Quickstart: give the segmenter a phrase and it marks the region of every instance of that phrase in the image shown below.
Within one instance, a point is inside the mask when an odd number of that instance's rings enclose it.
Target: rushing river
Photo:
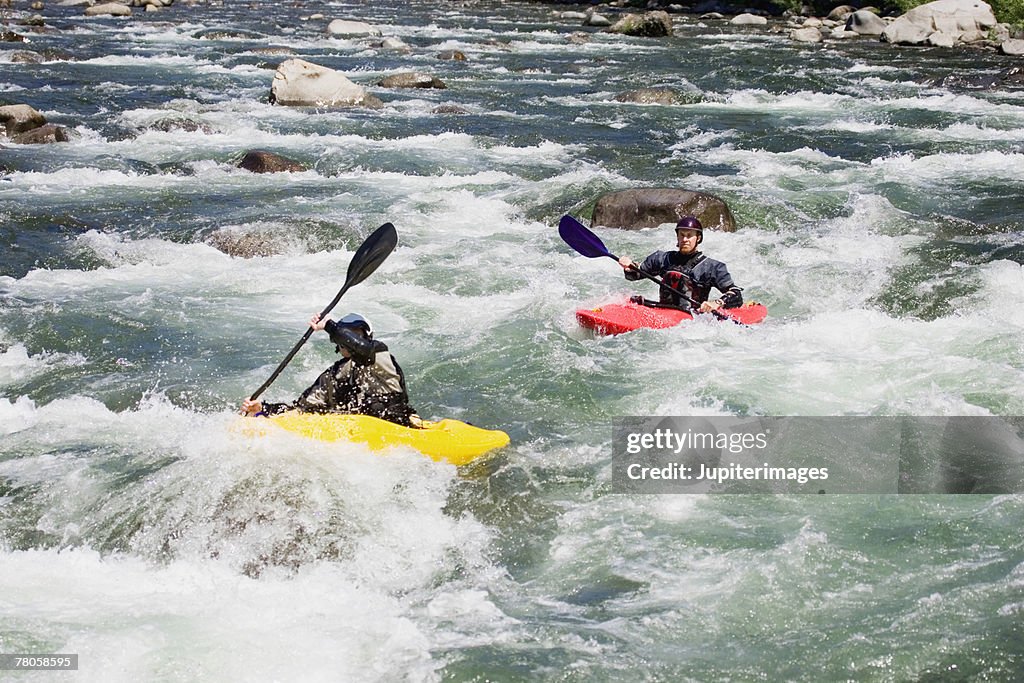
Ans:
[[[611,425],[618,416],[1020,416],[1024,403],[1024,92],[936,87],[946,75],[994,74],[1014,63],[991,52],[895,48],[868,40],[807,47],[775,33],[677,15],[675,38],[643,40],[593,32],[581,45],[567,39],[579,27],[545,4],[414,2],[237,3],[110,19],[47,3],[48,30],[0,50],[2,102],[29,104],[72,133],[70,143],[0,148],[0,653],[79,653],[79,673],[0,673],[11,680],[168,681],[1020,680],[1024,674],[1024,495],[622,495],[611,490]],[[239,402],[265,379],[343,282],[353,251],[374,228],[390,220],[399,230],[399,247],[369,279],[348,291],[335,311],[365,314],[402,363],[417,410],[507,430],[513,443],[488,461],[459,470],[399,449],[382,458],[355,444],[322,444],[286,434],[254,438],[237,429]],[[771,317],[756,329],[699,321],[684,327],[600,339],[578,329],[573,310],[655,287],[626,281],[614,262],[576,256],[554,230],[563,212],[587,219],[595,198],[610,190],[647,185],[702,190],[727,200],[740,229],[706,235],[704,252],[726,262],[746,297],[767,304]],[[345,73],[385,101],[382,110],[285,108],[267,103],[274,68],[285,57],[260,51],[272,45]],[[321,334],[312,339],[264,396],[289,401],[336,357]],[[333,18],[367,20],[410,45],[409,53],[389,52],[324,31]],[[611,251],[637,258],[675,243],[666,227],[644,231],[598,230]],[[235,167],[242,153],[266,148],[306,164],[306,172],[256,175]],[[385,75],[412,69],[436,75],[447,89],[386,91],[374,85]],[[273,253],[252,258],[229,257],[208,243],[224,233],[253,236]],[[674,106],[617,103],[615,94],[643,87],[668,87],[684,97]],[[41,63],[15,63],[11,55],[27,48],[45,56]],[[446,50],[461,50],[466,61],[437,59]],[[466,113],[433,113],[438,105],[457,105]]]

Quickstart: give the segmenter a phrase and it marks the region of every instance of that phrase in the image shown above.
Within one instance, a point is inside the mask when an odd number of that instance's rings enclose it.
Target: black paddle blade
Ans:
[[[372,233],[356,251],[348,268],[346,286],[353,286],[362,281],[376,270],[396,247],[398,239],[397,232],[394,226],[390,222],[384,224]]]
[[[608,257],[618,260],[607,249],[601,240],[590,230],[572,216],[564,215],[559,222],[559,234],[564,241],[577,252],[589,258]]]
[[[378,268],[396,247],[398,238],[396,228],[390,222],[382,225],[371,234],[356,251],[350,262],[345,283],[336,296],[321,313],[321,317],[325,316],[333,309],[347,289],[363,281]]]

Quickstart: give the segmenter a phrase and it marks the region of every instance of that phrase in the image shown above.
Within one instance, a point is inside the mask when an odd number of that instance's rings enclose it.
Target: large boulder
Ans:
[[[856,8],[850,5],[840,5],[835,7],[828,13],[826,17],[828,20],[840,22],[845,21],[849,15],[856,11]]]
[[[12,138],[12,142],[20,144],[44,144],[69,141],[69,135],[65,129],[54,124],[46,124],[16,135]]]
[[[271,91],[271,102],[289,106],[365,106],[376,107],[381,105],[380,100],[366,92],[364,88],[352,82],[340,72],[300,59],[289,59],[281,64],[275,73]]]
[[[797,42],[812,43],[818,43],[823,42],[823,36],[819,28],[812,27],[806,27],[794,29],[790,31],[790,39]]]
[[[660,11],[647,12],[641,15],[635,14],[627,14],[617,21],[606,30],[610,32],[632,36],[647,37],[664,37],[673,35],[673,29],[672,20],[666,11]]]
[[[592,216],[592,225],[630,229],[639,229],[653,227],[666,223],[674,223],[683,215],[695,215],[705,228],[731,232],[735,231],[735,221],[726,203],[718,197],[705,193],[673,188],[638,188],[617,191],[602,195],[595,205]]]
[[[88,7],[83,11],[86,16],[131,16],[132,12],[131,8],[124,4],[114,2],[96,5]]]
[[[996,25],[997,21],[990,6],[981,0],[937,0],[914,8],[894,20],[881,34],[881,40],[894,44],[917,45],[947,45],[958,42],[972,42]]]
[[[0,121],[5,127],[7,136],[12,137],[16,135],[45,125],[47,122],[44,116],[32,107],[26,104],[14,104],[16,105],[0,106]]]
[[[1000,52],[1007,55],[1018,56],[1024,55],[1024,40],[1018,39],[1010,39],[1003,41],[1000,45]]]
[[[766,17],[749,13],[743,13],[733,17],[729,23],[736,26],[762,26],[767,25],[768,21]]]
[[[872,12],[864,10],[858,10],[849,15],[846,22],[845,30],[861,35],[874,36],[880,36],[888,26],[885,21]]]

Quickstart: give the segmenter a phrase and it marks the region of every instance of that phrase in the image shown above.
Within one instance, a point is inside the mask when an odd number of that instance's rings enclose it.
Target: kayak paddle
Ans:
[[[577,252],[589,258],[608,257],[618,262],[619,258],[609,252],[600,238],[576,219],[569,215],[563,215],[559,222],[559,234],[564,241]],[[684,292],[668,285],[661,279],[641,269],[634,264],[633,268],[641,275],[689,301],[698,311],[701,304]],[[718,310],[711,310],[713,314],[720,319],[732,319]]]
[[[323,310],[320,315],[321,319],[329,313],[348,289],[364,280],[377,269],[393,250],[397,244],[397,231],[389,221],[381,226],[369,235],[353,256],[348,268],[346,280],[343,286],[334,298]],[[267,381],[260,386],[251,396],[249,400],[255,400],[272,384],[298,351],[313,333],[313,328],[309,326],[303,336],[274,371]]]

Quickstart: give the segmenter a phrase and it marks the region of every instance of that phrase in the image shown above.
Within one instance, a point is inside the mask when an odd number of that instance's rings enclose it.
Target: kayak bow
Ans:
[[[693,318],[692,314],[673,308],[652,307],[627,301],[623,303],[613,303],[590,309],[580,309],[576,311],[576,319],[582,327],[603,335],[615,335],[643,328],[660,329],[672,327]],[[762,322],[767,317],[767,308],[760,304],[751,302],[737,308],[719,310],[726,318],[742,324],[754,324]]]
[[[411,447],[436,461],[445,461],[455,465],[464,465],[493,450],[507,445],[511,440],[505,432],[485,429],[454,419],[444,419],[437,421],[423,421],[423,428],[411,428],[370,416],[350,414],[321,414],[290,411],[268,418],[246,418],[247,427],[256,427],[256,434],[265,435],[270,425],[305,437],[325,442],[346,441],[361,443],[376,451],[399,446]]]

